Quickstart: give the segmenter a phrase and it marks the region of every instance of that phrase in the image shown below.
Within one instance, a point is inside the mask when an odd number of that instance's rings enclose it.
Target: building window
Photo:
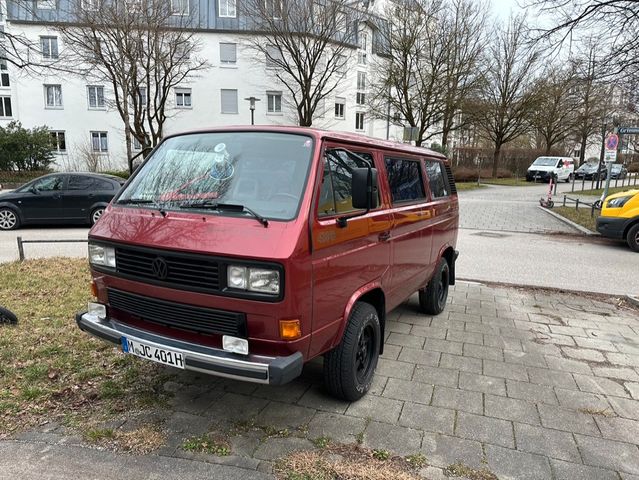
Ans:
[[[12,117],[12,112],[11,97],[7,96],[0,96],[0,117]]]
[[[179,108],[191,108],[192,106],[191,89],[176,89],[175,94],[176,92],[176,106]]]
[[[282,18],[282,0],[265,0],[265,13],[270,17],[274,19],[278,19]]]
[[[88,94],[88,105],[89,109],[105,109],[104,86],[87,86]]]
[[[221,89],[221,113],[234,114],[238,113],[238,93],[236,89]]]
[[[366,88],[366,73],[364,72],[358,72],[357,75],[357,90],[365,90]]]
[[[366,115],[362,112],[358,112],[356,113],[355,124],[355,129],[358,130],[364,130],[364,115]]]
[[[58,44],[58,40],[56,36],[41,36],[40,39],[42,58],[46,60],[54,60],[59,58]]]
[[[189,0],[171,0],[171,11],[173,15],[188,15],[189,11]]]
[[[235,65],[237,58],[237,47],[235,43],[220,43],[220,63],[227,65]]]
[[[335,118],[343,119],[345,115],[345,99],[337,98],[336,97],[335,104]]]
[[[363,32],[360,34],[359,43],[359,48],[364,51],[367,51],[367,37],[368,37],[367,33]]]
[[[91,131],[91,138],[92,150],[95,152],[108,152],[108,136],[107,132]]]
[[[66,152],[65,131],[50,131],[52,139],[52,143],[55,150],[62,153]]]
[[[236,18],[236,0],[219,0],[219,6],[218,17]]]
[[[9,87],[10,85],[10,81],[8,72],[8,68],[6,59],[0,59],[0,86],[3,87]]]
[[[137,90],[138,97],[138,101],[142,109],[143,108],[147,105],[147,91],[145,86],[139,86]]]
[[[138,151],[142,149],[142,146],[138,139],[135,137],[133,137],[133,149]]]
[[[94,11],[98,10],[99,8],[99,1],[101,0],[81,0],[81,6],[83,10]]]
[[[365,105],[365,93],[363,92],[357,92],[356,95],[356,104],[359,105]]]
[[[282,113],[282,92],[267,92],[267,113]]]
[[[358,64],[361,65],[366,65],[367,61],[367,53],[362,51],[359,51],[358,54]]]
[[[55,0],[37,0],[36,3],[36,8],[42,10],[51,10],[56,8],[56,5]]]
[[[62,94],[61,85],[44,85],[45,95],[45,108],[63,108]]]

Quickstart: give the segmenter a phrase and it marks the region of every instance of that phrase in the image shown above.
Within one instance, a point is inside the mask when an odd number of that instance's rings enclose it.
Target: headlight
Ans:
[[[616,198],[608,201],[607,203],[607,207],[610,208],[620,208],[624,206],[633,196],[631,195],[629,196],[618,197]]]
[[[115,253],[115,249],[112,247],[108,247],[100,245],[89,243],[88,248],[89,260],[90,264],[104,266],[112,268],[116,267]]]
[[[276,295],[280,293],[280,271],[261,268],[256,268],[230,265],[227,269],[227,285],[229,288],[245,290],[254,292],[272,294]]]

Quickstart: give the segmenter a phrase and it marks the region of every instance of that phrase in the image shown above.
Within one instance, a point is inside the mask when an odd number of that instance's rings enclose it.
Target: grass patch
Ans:
[[[377,459],[374,452],[357,446],[332,445],[322,450],[293,452],[277,462],[273,470],[279,480],[335,480],[339,479],[358,480],[416,480],[420,478],[416,472],[416,468],[404,459],[388,453],[388,458],[384,460]]]
[[[181,448],[186,451],[209,454],[219,456],[228,456],[231,451],[228,442],[219,435],[218,435],[208,433],[203,435],[189,438],[183,443]]]
[[[596,189],[582,190],[577,189],[580,185],[578,180],[575,184],[575,192],[565,192],[569,196],[572,194],[597,196],[601,196],[604,192],[604,188]],[[608,191],[609,196],[610,195],[631,190],[635,190],[639,189],[639,183],[635,186],[632,185],[623,187],[615,187],[611,186]],[[585,183],[588,184],[589,180]],[[611,183],[612,186],[615,183]]]
[[[423,454],[419,453],[417,454],[410,455],[405,457],[406,461],[414,468],[419,469],[423,467],[428,465],[426,457]]]
[[[75,313],[85,307],[90,295],[88,286],[90,278],[86,260],[53,258],[44,260],[31,260],[0,265],[0,304],[12,310],[19,318],[18,325],[0,325],[0,438],[48,421],[60,421],[84,431],[123,412],[138,409],[151,404],[156,405],[166,399],[161,387],[168,377],[162,367],[124,355],[115,347],[93,338],[79,329],[74,320]]]
[[[469,480],[498,480],[497,476],[486,468],[479,469],[475,469],[463,464],[459,462],[448,466],[444,471],[444,475],[451,477],[462,477]]]
[[[330,438],[322,436],[313,440],[312,441],[315,446],[322,449],[326,448],[331,442]]]
[[[108,428],[100,428],[88,429],[83,435],[86,440],[92,443],[110,447],[116,450],[124,451],[139,454],[144,454],[152,452],[165,444],[166,436],[157,427],[145,425],[134,430],[124,432],[115,430]]]
[[[591,208],[581,208],[577,209],[572,207],[566,207],[560,206],[553,209],[558,214],[594,232],[596,231],[596,219],[598,215],[591,216]]]
[[[532,186],[537,185],[540,183],[531,182],[527,182],[524,178],[521,177],[517,178],[480,178],[481,183],[493,185],[512,186]]]
[[[460,191],[465,191],[474,190],[482,188],[485,188],[485,185],[481,184],[477,184],[477,182],[456,182],[455,185],[457,190]]]
[[[90,429],[86,431],[84,437],[89,441],[93,443],[97,443],[103,440],[110,440],[115,438],[115,433],[113,429],[105,428],[107,429]]]

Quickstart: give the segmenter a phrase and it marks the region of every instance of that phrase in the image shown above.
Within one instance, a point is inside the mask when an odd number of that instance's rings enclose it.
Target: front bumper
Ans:
[[[616,239],[624,239],[624,232],[629,221],[629,218],[622,218],[599,216],[596,221],[596,230],[603,236]]]
[[[303,367],[303,356],[300,351],[285,357],[270,357],[254,355],[243,356],[215,348],[200,345],[169,338],[136,328],[125,325],[113,319],[102,320],[97,317],[86,312],[76,314],[76,321],[80,329],[99,338],[117,345],[121,345],[121,337],[125,337],[162,346],[181,352],[184,357],[185,370],[192,370],[217,376],[258,383],[276,385],[288,383],[300,375]]]

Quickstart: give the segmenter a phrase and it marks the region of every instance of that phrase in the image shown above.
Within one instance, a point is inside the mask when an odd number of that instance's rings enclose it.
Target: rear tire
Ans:
[[[364,302],[357,302],[354,306],[349,318],[342,340],[336,348],[325,354],[324,361],[324,379],[326,387],[332,396],[349,401],[357,401],[367,393],[371,386],[378,361],[381,342],[381,329],[378,311],[371,305]]]
[[[626,237],[626,241],[629,247],[635,252],[639,252],[639,223],[631,227],[627,233]]]
[[[445,258],[441,258],[436,271],[433,277],[425,288],[419,291],[419,299],[420,307],[422,312],[431,315],[438,315],[445,309],[448,293],[450,281],[450,268],[448,263]]]
[[[93,225],[97,222],[104,212],[105,208],[106,207],[97,207],[91,212],[90,221],[91,225]]]
[[[19,228],[20,224],[20,220],[18,215],[16,211],[10,208],[6,207],[2,207],[0,210],[0,230],[11,230]]]

